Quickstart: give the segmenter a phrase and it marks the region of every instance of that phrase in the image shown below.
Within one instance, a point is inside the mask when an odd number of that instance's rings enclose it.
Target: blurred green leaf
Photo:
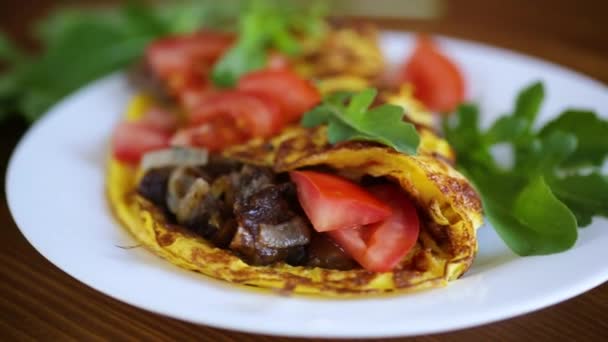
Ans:
[[[16,62],[23,57],[22,53],[5,35],[0,32],[0,62],[12,63]]]
[[[604,176],[597,172],[586,175],[573,175],[562,177],[554,177],[549,179],[549,183],[556,196],[572,210],[576,217],[579,226],[586,226],[590,224],[593,216],[599,215],[600,216],[608,217],[608,177]]]
[[[297,54],[300,50],[295,34],[300,33],[308,33],[301,30],[318,30],[321,25],[323,13],[312,11],[307,8],[297,7],[293,3],[268,0],[251,1],[240,18],[238,39],[235,45],[222,58],[216,65],[212,72],[212,78],[215,84],[222,87],[230,87],[234,85],[240,76],[250,71],[262,68],[266,62],[268,49],[272,48],[289,55]]]
[[[168,34],[190,32],[208,24],[216,24],[220,21],[234,21],[238,14],[239,7],[224,5],[215,1],[181,1],[159,6],[148,6],[136,1],[129,1],[125,5],[115,8],[88,10],[72,8],[59,10],[35,26],[35,34],[44,48],[43,54],[32,58],[27,58],[12,45],[6,37],[0,35],[0,59],[9,61],[9,71],[0,76],[0,120],[17,111],[30,121],[36,120],[52,105],[80,87],[107,74],[130,65],[140,58],[147,44],[154,38]]]
[[[580,110],[567,110],[558,117],[545,125],[540,132],[540,136],[546,136],[561,131],[568,132],[574,135],[578,142],[577,150],[565,161],[566,167],[587,166],[585,165],[601,166],[608,155],[608,120],[602,119],[595,112]]]
[[[529,130],[535,121],[540,109],[540,107],[544,98],[544,85],[540,82],[536,82],[521,91],[516,98],[515,108],[513,113],[513,117],[523,120],[527,123]]]

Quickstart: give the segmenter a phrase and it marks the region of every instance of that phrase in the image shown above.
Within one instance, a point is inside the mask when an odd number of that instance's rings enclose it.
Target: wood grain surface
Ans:
[[[23,237],[12,220],[3,195],[0,207],[0,340],[198,340],[221,341],[289,341],[293,339],[245,334],[190,324],[153,314],[112,299],[91,289],[75,280],[54,266],[35,251]],[[381,22],[381,26],[409,30],[419,30],[487,43],[515,50],[546,59],[582,72],[608,84],[608,0],[591,1],[551,0],[534,1],[516,0],[506,1],[456,0],[446,2],[446,11],[442,17],[429,21],[395,20]],[[587,341],[608,339],[608,282],[582,295],[551,307],[529,314],[504,321],[464,330],[440,334],[401,339],[405,341],[453,341],[568,340]],[[32,22],[44,16],[54,5],[70,1],[0,0],[0,28],[7,32],[24,46],[34,46],[27,33]],[[26,129],[26,124],[15,119],[0,125],[0,170],[4,180],[4,171],[12,149]]]

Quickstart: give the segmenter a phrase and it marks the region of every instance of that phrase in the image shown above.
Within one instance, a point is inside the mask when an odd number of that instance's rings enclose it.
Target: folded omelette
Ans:
[[[357,182],[363,179],[380,180],[398,185],[415,204],[420,220],[420,233],[415,245],[397,268],[389,272],[371,272],[359,267],[347,267],[343,269],[333,269],[311,264],[291,265],[285,261],[265,263],[263,258],[254,260],[244,257],[247,253],[236,252],[222,243],[205,238],[205,234],[176,224],[175,216],[143,196],[136,190],[143,177],[140,169],[109,159],[107,173],[107,193],[112,210],[124,227],[146,248],[175,265],[229,282],[298,293],[315,294],[331,296],[417,290],[441,286],[461,276],[471,265],[477,250],[476,230],[482,223],[481,203],[471,184],[451,166],[454,156],[448,144],[430,130],[421,128],[421,143],[416,156],[399,153],[392,149],[375,143],[354,141],[331,145],[326,140],[325,127],[312,128],[290,127],[281,134],[269,140],[259,139],[227,150],[219,157],[225,162],[248,166],[262,167],[281,177],[285,172],[303,169],[317,169],[338,174]],[[131,104],[127,117],[137,117],[148,105],[145,99],[138,97]]]

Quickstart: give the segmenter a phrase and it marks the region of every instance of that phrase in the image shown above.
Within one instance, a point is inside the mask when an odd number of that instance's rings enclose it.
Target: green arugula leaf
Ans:
[[[266,52],[261,46],[253,44],[247,44],[241,43],[230,49],[214,67],[212,74],[212,79],[215,84],[221,87],[230,87],[235,84],[240,76],[254,70],[262,68],[266,63]],[[243,56],[247,56],[247,58],[243,58]]]
[[[599,215],[600,216],[608,217],[608,177],[603,176],[597,172],[586,175],[571,175],[563,177],[552,177],[548,181],[556,196],[572,210],[576,217],[579,226],[586,226],[590,224],[593,216]]]
[[[144,35],[161,36],[169,33],[169,29],[155,11],[152,10],[147,6],[137,1],[128,1],[122,11],[127,25],[124,27],[129,30],[132,35]]]
[[[414,125],[403,121],[403,109],[399,106],[386,104],[372,109],[364,116],[359,120],[353,122],[364,134],[370,137],[370,140],[377,141],[394,148],[400,152],[415,155],[420,142],[420,138],[416,130]]]
[[[121,7],[89,11],[78,9],[62,9],[41,22],[36,28],[36,35],[46,50],[39,56],[31,57],[24,56],[12,47],[6,38],[0,35],[0,59],[9,61],[9,70],[0,76],[0,120],[12,113],[20,112],[28,121],[34,121],[51,106],[68,94],[85,84],[116,70],[129,66],[140,57],[148,43],[154,38],[176,32],[182,33],[198,29],[206,25],[214,25],[236,19],[240,8],[232,2],[228,5],[212,2],[201,3],[196,1],[174,3],[160,6],[146,6],[136,1],[131,1]],[[245,53],[252,55],[249,50]]]
[[[550,172],[554,170],[557,167],[576,150],[577,144],[577,139],[573,134],[556,131],[548,135],[541,138],[541,143],[540,154],[535,161],[531,161],[528,163],[537,165],[537,169]]]
[[[520,92],[516,100],[515,109],[512,117],[520,119],[527,123],[527,131],[531,128],[539,112],[544,96],[544,85],[540,82],[536,82]]]
[[[279,6],[277,1],[253,1],[240,18],[238,39],[234,46],[217,62],[212,72],[212,79],[215,84],[221,87],[232,87],[241,76],[248,72],[262,68],[266,63],[268,50],[273,48],[289,55],[299,54],[300,48],[295,33],[308,33],[297,30],[312,29],[320,26],[322,14],[303,8],[295,8],[288,5]],[[304,24],[305,20],[311,24]]]
[[[0,74],[0,123],[11,115],[17,113],[18,107],[17,101],[19,97],[18,95],[20,91],[22,82],[22,74],[24,73],[19,70],[20,64],[13,67],[13,70],[8,71],[3,74]]]
[[[323,104],[316,107],[304,115],[300,124],[306,127],[312,127],[328,123],[328,141],[333,144],[349,140],[363,140],[379,142],[395,149],[403,153],[415,154],[420,141],[419,135],[412,124],[403,121],[403,108],[393,105],[384,105],[369,109],[372,104],[377,93],[376,89],[367,89],[361,92],[348,96],[343,93],[334,95],[326,99]]]
[[[326,30],[326,22],[318,18],[324,18],[330,11],[331,5],[326,1],[307,1],[306,16],[296,15],[291,16],[290,20],[291,24],[296,32],[304,32],[309,38],[317,38],[322,37]],[[301,12],[301,10],[296,8],[295,13]]]
[[[17,62],[19,59],[23,58],[23,54],[5,35],[0,32],[0,62],[13,63]]]
[[[152,7],[156,16],[166,28],[169,33],[178,34],[193,32],[203,27],[208,27],[223,30],[234,26],[238,16],[243,10],[243,5],[244,1],[204,1],[182,1],[178,2],[168,2],[157,7]]]
[[[275,27],[270,31],[274,33],[271,36],[271,44],[269,45],[276,47],[278,51],[280,51],[288,55],[293,56],[297,55],[301,50],[300,46],[294,36],[284,29],[285,26],[289,27],[288,23],[282,23],[282,20],[275,23]]]
[[[513,141],[517,141],[525,135],[529,127],[527,120],[512,116],[505,116],[498,118],[484,136],[485,143],[490,145],[502,142]]]
[[[221,87],[233,87],[240,76],[246,73],[263,67],[266,63],[267,55],[266,50],[270,39],[271,39],[269,30],[274,24],[267,21],[276,21],[276,15],[262,4],[254,4],[241,18],[239,30],[240,34],[236,43],[216,64],[212,72],[212,79],[215,84]]]
[[[341,107],[345,105],[349,99],[351,99],[356,93],[357,92],[345,91],[338,91],[338,92],[328,95],[324,100],[325,103],[331,104],[335,106]]]
[[[577,224],[574,216],[567,206],[556,198],[542,176],[537,176],[528,183],[519,193],[513,205],[513,214],[521,224],[521,227],[525,227],[530,229],[527,233],[526,243],[528,248],[516,250],[520,255],[530,255],[547,254],[559,252],[569,249],[576,242],[577,236]],[[536,243],[531,243],[534,238],[541,240]]]
[[[450,117],[443,121],[443,129],[446,136],[457,150],[463,150],[471,145],[476,147],[482,145],[482,136],[478,125],[479,117],[479,109],[474,105],[465,103],[459,106],[455,115]]]
[[[57,41],[63,40],[65,36],[76,29],[83,23],[94,22],[114,27],[118,21],[119,13],[117,10],[99,10],[96,14],[86,11],[82,11],[72,8],[65,8],[52,13],[46,18],[35,25],[34,30],[35,36],[43,43],[45,48],[49,48],[55,45]]]
[[[0,31],[0,64],[4,63],[11,66],[9,69],[0,74],[0,122],[17,111],[17,107],[16,98],[20,91],[24,72],[23,68],[24,64],[28,57],[21,51]]]
[[[598,166],[602,165],[608,154],[608,120],[599,118],[595,113],[589,111],[573,110],[569,110],[564,112],[557,118],[546,124],[540,131],[540,136],[546,136],[554,132],[559,131],[567,132],[574,135],[577,138],[578,146],[576,150],[565,162],[565,167],[572,167],[589,165]]]
[[[478,109],[473,105],[462,105],[453,117],[444,120],[443,127],[447,139],[456,150],[458,157],[457,166],[474,184],[481,196],[486,216],[506,244],[519,255],[534,255],[560,252],[569,248],[576,242],[578,226],[588,225],[594,215],[608,216],[608,177],[597,172],[585,176],[576,174],[577,167],[585,164],[600,165],[608,152],[608,121],[599,118],[592,112],[568,111],[549,123],[538,132],[532,130],[544,96],[544,89],[541,83],[535,83],[519,93],[512,113],[501,117],[485,132],[480,131]],[[511,144],[515,152],[515,164],[510,169],[500,169],[490,151],[493,145],[500,143]],[[567,177],[559,176],[565,168],[571,173]]]
[[[456,113],[452,116],[445,119],[442,123],[443,132],[453,148],[458,152],[458,161],[464,163],[470,161],[486,166],[490,168],[495,168],[496,166],[489,151],[489,147],[485,145],[484,137],[481,132],[478,124],[479,118],[479,111],[476,105],[466,103],[459,106]]]
[[[36,36],[46,50],[39,56],[31,57],[23,56],[4,36],[0,35],[0,60],[8,63],[8,71],[0,75],[0,120],[12,113],[20,112],[29,121],[35,120],[51,106],[68,94],[85,84],[116,70],[126,67],[140,58],[147,44],[154,38],[168,34],[185,33],[206,27],[232,30],[239,23],[239,40],[231,51],[224,56],[214,69],[213,78],[219,85],[232,85],[241,74],[263,67],[266,62],[268,48],[278,49],[285,53],[298,53],[299,49],[296,38],[298,34],[319,33],[323,27],[321,19],[324,13],[319,8],[303,2],[300,7],[277,0],[232,0],[219,2],[182,1],[153,6],[145,5],[139,1],[129,1],[122,6],[88,11],[80,9],[60,9],[36,26]]]
[[[64,96],[74,91],[84,84],[130,64],[141,55],[141,53],[153,36],[129,36],[119,28],[108,26],[101,22],[92,21],[75,23],[73,27],[55,40],[42,57],[30,66],[24,78],[24,86],[28,87],[28,92],[20,101],[20,107],[28,119],[33,121]]]
[[[511,250],[521,256],[530,255],[540,255],[560,252],[569,249],[577,239],[576,221],[571,211],[551,192],[542,175],[537,175],[531,178],[518,173],[498,170],[474,162],[466,165],[459,165],[467,177],[472,180],[481,197],[485,215],[499,235]]]
[[[328,123],[331,117],[331,107],[321,104],[311,110],[304,115],[300,123],[303,127],[310,128],[324,124]]]
[[[345,113],[345,117],[350,120],[355,121],[362,120],[366,114],[369,108],[372,104],[377,95],[377,90],[372,88],[364,90],[357,94],[353,94],[350,98],[350,101],[346,107]],[[403,110],[400,111],[403,112]],[[403,116],[403,114],[400,115]]]
[[[328,127],[328,132],[327,132],[330,143],[334,144],[345,141],[356,139],[369,140],[354,129],[344,123],[340,120],[336,118],[330,117]]]
[[[482,200],[486,216],[499,235],[512,250],[519,255],[539,255],[560,252],[568,249],[573,245],[577,237],[576,222],[573,215],[564,204],[557,200],[545,183],[542,176],[538,176],[526,183],[523,178],[519,178],[512,174],[497,174],[487,173],[487,170],[482,170],[476,174],[475,178],[479,191],[483,193]],[[496,176],[500,177],[500,182],[496,182]],[[495,183],[502,183],[497,189]]]
[[[518,145],[516,152],[517,161],[514,167],[517,173],[530,175],[541,174],[546,172],[551,173],[565,160],[575,151],[577,144],[577,138],[572,134],[557,131],[547,136],[539,138],[535,137],[526,145]]]

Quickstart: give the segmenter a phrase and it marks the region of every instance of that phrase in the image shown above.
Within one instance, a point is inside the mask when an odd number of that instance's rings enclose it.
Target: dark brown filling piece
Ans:
[[[167,168],[150,170],[143,177],[138,188],[138,193],[153,203],[164,211],[169,221],[180,225],[211,242],[218,247],[231,250],[246,262],[253,265],[265,265],[281,262],[285,262],[292,265],[304,265],[343,270],[357,268],[357,264],[337,245],[328,237],[314,230],[299,204],[295,186],[288,178],[286,174],[276,174],[267,168],[245,165],[213,156],[206,166],[194,168]]]

